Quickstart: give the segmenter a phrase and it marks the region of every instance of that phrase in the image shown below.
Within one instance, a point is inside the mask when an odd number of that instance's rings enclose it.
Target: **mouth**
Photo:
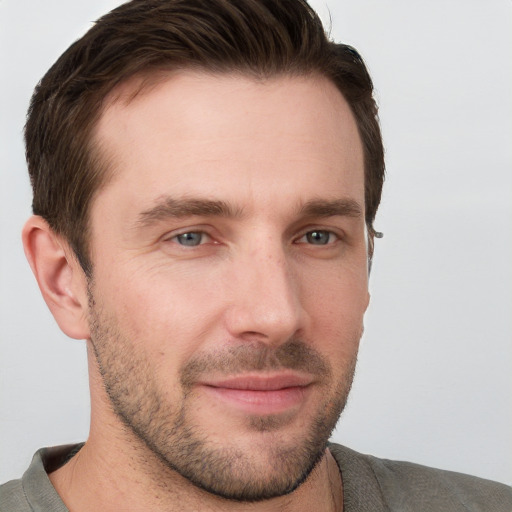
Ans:
[[[294,374],[281,374],[277,375],[246,375],[220,380],[204,382],[200,384],[204,391],[217,400],[229,407],[237,409],[245,413],[262,415],[269,414],[277,414],[300,408],[306,399],[313,384],[313,378]]]

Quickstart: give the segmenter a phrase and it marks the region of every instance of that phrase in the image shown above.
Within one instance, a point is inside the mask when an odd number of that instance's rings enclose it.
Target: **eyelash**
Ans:
[[[314,229],[308,231],[301,236],[297,241],[297,243],[306,243],[309,245],[328,246],[332,245],[341,239],[339,235],[337,235],[334,231],[326,229]],[[321,243],[317,244],[311,243],[311,239],[308,240],[308,236],[315,235],[315,234],[328,235],[328,239],[325,243]],[[306,242],[302,242],[300,241],[306,238]]]
[[[299,244],[303,243],[314,246],[330,246],[340,240],[340,236],[331,230],[323,229],[313,229],[306,232],[294,241]],[[209,242],[204,240],[205,237],[210,240],[213,238],[204,231],[196,230],[198,231],[189,231],[177,234],[165,240],[170,242],[174,241],[179,245],[185,247],[197,247]],[[193,236],[194,235],[200,235],[200,240],[196,243],[189,244],[180,242],[180,237],[187,237]],[[316,244],[312,242],[312,237],[316,235],[317,236],[327,235],[328,237],[327,241]],[[321,240],[318,237],[317,240]],[[182,240],[187,240],[186,238]]]
[[[177,234],[165,240],[170,242],[175,241],[179,245],[185,247],[196,247],[200,245],[204,245],[204,239],[205,237],[211,240],[211,236],[207,234],[207,233],[203,231],[198,230],[196,231],[189,231]],[[180,243],[179,238],[191,235],[200,235],[201,239],[198,244],[192,244]]]

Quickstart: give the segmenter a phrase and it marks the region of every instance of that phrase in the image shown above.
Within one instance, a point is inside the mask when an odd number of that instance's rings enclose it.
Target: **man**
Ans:
[[[26,129],[27,155],[34,193],[34,214],[22,232],[26,253],[45,299],[61,329],[72,338],[87,339],[91,388],[91,433],[85,445],[40,451],[22,480],[10,482],[2,488],[2,510],[427,510],[509,510],[512,500],[508,487],[464,476],[363,456],[327,441],[344,406],[350,388],[368,295],[368,273],[376,234],[373,224],[383,184],[383,153],[370,77],[354,49],[326,41],[320,21],[304,2],[294,1],[136,1],[124,5],[104,17],[52,67],[34,93]]]

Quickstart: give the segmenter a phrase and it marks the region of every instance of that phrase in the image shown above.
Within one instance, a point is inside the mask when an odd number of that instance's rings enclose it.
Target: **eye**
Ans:
[[[312,230],[303,235],[298,241],[300,243],[306,243],[312,245],[325,245],[334,243],[338,238],[336,234],[330,231],[324,230]]]
[[[170,240],[175,242],[183,246],[192,247],[200,245],[209,241],[209,236],[202,232],[197,232],[191,231],[193,232],[188,232],[177,235],[171,238]]]

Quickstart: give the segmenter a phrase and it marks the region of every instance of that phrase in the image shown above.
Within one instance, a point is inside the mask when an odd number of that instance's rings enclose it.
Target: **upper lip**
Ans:
[[[273,391],[293,387],[304,387],[310,385],[314,380],[310,377],[294,374],[279,374],[275,375],[247,375],[235,376],[219,380],[205,381],[201,384],[212,387],[243,390],[266,391]]]

